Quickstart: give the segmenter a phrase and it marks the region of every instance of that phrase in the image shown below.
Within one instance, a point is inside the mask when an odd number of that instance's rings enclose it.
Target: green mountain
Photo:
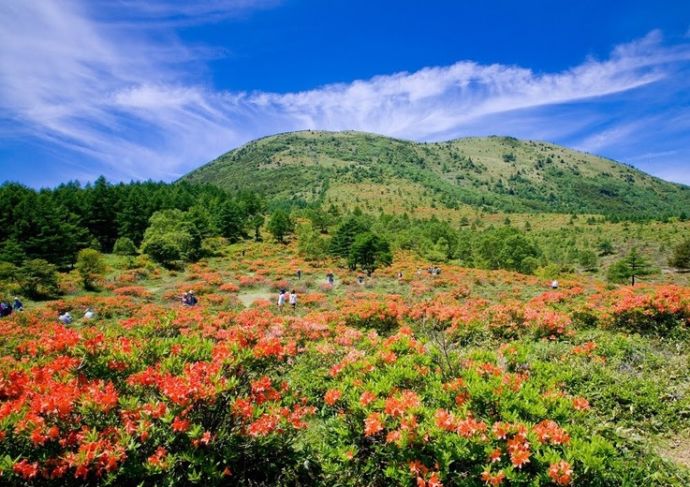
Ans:
[[[254,190],[279,199],[319,200],[325,203],[375,201],[379,209],[402,208],[409,210],[426,206],[455,209],[468,205],[493,210],[517,212],[570,212],[633,216],[667,216],[690,212],[690,187],[667,182],[615,161],[548,143],[504,137],[472,137],[437,143],[418,143],[359,132],[335,132],[304,131],[276,135],[256,140],[229,152],[183,177],[185,181],[212,184],[230,190]]]

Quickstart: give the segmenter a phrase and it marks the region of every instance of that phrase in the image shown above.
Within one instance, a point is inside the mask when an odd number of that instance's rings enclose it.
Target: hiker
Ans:
[[[58,320],[58,321],[64,325],[68,325],[72,323],[73,319],[71,315],[68,311],[67,311],[62,314],[59,315]]]
[[[297,279],[301,281],[302,271],[301,269],[297,269],[296,274]]]
[[[12,307],[7,303],[3,301],[4,302],[0,302],[0,317],[4,317],[9,316],[12,312]]]
[[[278,307],[282,309],[285,304],[286,298],[285,291],[281,289],[279,294],[278,301]]]
[[[192,290],[191,290],[186,293],[185,294],[182,299],[184,305],[189,306],[193,306],[197,304],[198,300],[194,294]]]
[[[558,280],[553,280],[551,283],[551,288],[554,289],[558,289],[559,285]]]
[[[441,270],[437,265],[434,269],[436,277],[437,276],[439,276],[441,272]]]
[[[334,274],[331,272],[330,271],[327,275],[327,280],[330,285],[333,285],[334,283]]]
[[[297,295],[295,290],[293,289],[290,294],[289,299],[290,304],[293,310],[297,309],[296,308],[297,300]]]
[[[360,285],[364,284],[364,277],[363,275],[359,275],[357,278],[357,280]]]
[[[19,299],[19,298],[15,296],[14,299],[13,305],[14,311],[23,311],[24,309],[23,304]]]
[[[86,310],[86,311],[84,314],[84,318],[85,320],[89,320],[93,319],[96,315],[95,311],[90,307],[89,306]]]
[[[398,280],[402,280],[403,276],[402,270],[401,272],[400,270],[397,274],[397,276]]]

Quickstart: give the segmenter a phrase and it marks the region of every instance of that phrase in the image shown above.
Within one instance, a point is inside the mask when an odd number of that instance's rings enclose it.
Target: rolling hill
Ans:
[[[667,216],[690,212],[690,187],[663,181],[622,163],[548,143],[504,137],[472,137],[437,143],[418,143],[358,132],[302,131],[271,136],[256,140],[229,152],[183,177],[186,181],[213,184],[229,190],[249,189],[261,192],[270,198],[312,201],[318,200],[325,203],[374,201],[378,209],[412,211],[419,207],[447,208],[456,209],[466,205],[497,211],[523,212],[588,213],[627,216]]]

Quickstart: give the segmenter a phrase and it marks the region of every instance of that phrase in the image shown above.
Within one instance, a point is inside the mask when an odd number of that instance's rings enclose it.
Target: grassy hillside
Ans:
[[[496,211],[524,212],[587,213],[639,216],[679,215],[690,210],[690,187],[666,182],[614,161],[543,142],[523,141],[508,137],[473,137],[438,143],[417,143],[357,132],[320,132],[306,131],[278,135],[260,139],[230,152],[183,177],[187,181],[209,183],[228,189],[251,189],[279,199],[300,199],[347,205],[363,200],[378,210],[415,211],[421,208],[458,209],[469,206]]]

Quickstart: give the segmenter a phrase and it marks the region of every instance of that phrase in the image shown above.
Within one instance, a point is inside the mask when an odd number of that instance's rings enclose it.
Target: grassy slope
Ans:
[[[188,181],[212,183],[230,189],[254,189],[278,198],[299,198],[347,204],[366,199],[369,206],[410,211],[436,207],[468,210],[467,206],[483,206],[490,209],[514,212],[568,212],[638,214],[677,214],[690,208],[690,188],[666,182],[614,161],[543,142],[523,141],[507,137],[466,138],[447,142],[422,144],[355,132],[318,132],[306,131],[278,135],[260,139],[228,153],[185,176]]]

